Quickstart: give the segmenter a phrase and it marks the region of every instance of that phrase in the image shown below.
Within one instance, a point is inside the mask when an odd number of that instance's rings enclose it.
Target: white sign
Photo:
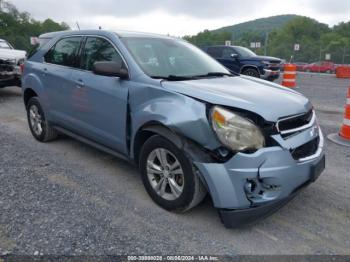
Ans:
[[[250,45],[251,48],[260,48],[261,47],[261,43],[259,42],[251,42]]]
[[[231,46],[231,41],[230,40],[226,40],[225,42],[225,46]]]
[[[300,44],[294,44],[294,51],[299,51],[300,49]]]
[[[30,43],[31,45],[35,45],[39,44],[39,38],[37,37],[30,37]]]
[[[330,60],[331,58],[331,54],[327,53],[326,55],[325,53],[325,60]]]

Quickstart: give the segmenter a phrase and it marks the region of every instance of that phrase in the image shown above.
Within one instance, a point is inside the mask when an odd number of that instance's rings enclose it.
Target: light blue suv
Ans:
[[[37,140],[44,142],[57,138],[58,134],[63,133],[136,164],[140,170],[145,188],[152,199],[163,208],[174,211],[186,211],[197,205],[208,192],[226,227],[235,227],[269,215],[287,202],[302,188],[317,179],[325,167],[322,132],[318,126],[314,110],[308,99],[296,92],[263,80],[233,74],[201,50],[180,39],[150,34],[127,32],[98,31],[73,31],[52,33],[41,36],[41,46],[25,64],[22,89],[30,130]]]

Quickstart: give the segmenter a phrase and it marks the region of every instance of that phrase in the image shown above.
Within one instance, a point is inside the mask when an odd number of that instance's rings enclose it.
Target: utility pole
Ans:
[[[267,48],[269,36],[269,32],[267,31],[265,35],[265,39],[264,50],[264,54],[266,57],[267,53]]]

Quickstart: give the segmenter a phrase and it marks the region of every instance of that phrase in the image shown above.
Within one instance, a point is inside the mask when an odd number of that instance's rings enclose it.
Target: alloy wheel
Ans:
[[[38,136],[40,136],[43,132],[43,120],[42,116],[39,111],[38,107],[36,105],[32,105],[29,109],[29,114],[30,124],[34,133]]]
[[[178,199],[181,195],[183,191],[184,187],[184,175],[182,167],[180,163],[176,157],[169,151],[163,148],[155,148],[149,155],[147,159],[147,175],[150,183],[153,189],[158,195],[164,199],[171,201]]]

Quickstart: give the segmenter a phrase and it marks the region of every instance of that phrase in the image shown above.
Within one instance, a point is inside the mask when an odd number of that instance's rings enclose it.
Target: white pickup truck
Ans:
[[[15,50],[11,44],[4,40],[0,38],[0,88],[8,86],[21,86],[21,74],[20,65],[24,63],[26,58],[26,52],[21,50]]]

